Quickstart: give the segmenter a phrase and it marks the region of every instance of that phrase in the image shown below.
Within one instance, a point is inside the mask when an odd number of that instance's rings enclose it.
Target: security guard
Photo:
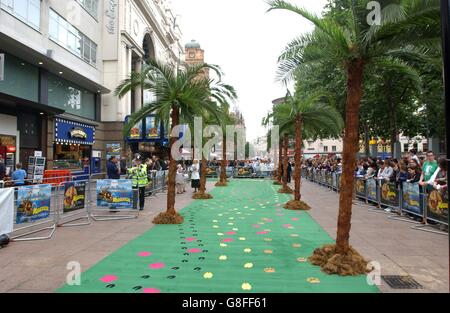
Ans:
[[[134,199],[133,204],[135,209],[137,209],[138,196],[139,200],[140,211],[144,211],[145,201],[145,190],[148,183],[147,165],[142,163],[142,158],[139,154],[135,159],[135,166],[128,170],[128,174],[132,181],[134,191],[133,193]]]

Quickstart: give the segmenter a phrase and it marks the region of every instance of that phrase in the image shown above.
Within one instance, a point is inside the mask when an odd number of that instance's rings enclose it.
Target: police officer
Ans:
[[[134,199],[134,209],[137,209],[138,196],[139,198],[139,203],[140,211],[144,211],[145,201],[145,189],[148,184],[147,165],[142,163],[142,158],[139,154],[134,160],[135,166],[129,169],[128,172],[129,176],[132,180],[133,187],[134,191],[133,193]]]

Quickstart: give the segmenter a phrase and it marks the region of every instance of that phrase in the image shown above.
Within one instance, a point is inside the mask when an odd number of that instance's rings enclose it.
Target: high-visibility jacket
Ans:
[[[132,183],[133,187],[145,187],[149,184],[148,179],[147,166],[146,164],[142,164],[138,166],[136,166],[128,170],[129,177],[132,179]]]

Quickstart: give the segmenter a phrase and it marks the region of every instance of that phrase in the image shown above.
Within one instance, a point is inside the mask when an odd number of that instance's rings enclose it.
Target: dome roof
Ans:
[[[190,49],[200,49],[201,47],[199,43],[194,40],[190,40],[192,41],[188,43],[185,46],[185,48]]]

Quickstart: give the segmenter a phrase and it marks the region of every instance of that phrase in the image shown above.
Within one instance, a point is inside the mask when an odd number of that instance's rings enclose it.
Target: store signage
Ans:
[[[3,81],[4,79],[4,69],[5,65],[4,67],[5,61],[5,54],[0,54],[0,81]]]
[[[7,146],[7,153],[15,153],[16,151],[16,147],[14,146]]]
[[[81,123],[77,122],[60,119],[56,119],[55,128],[55,139],[56,143],[61,144],[70,144],[93,145],[95,142],[95,127]]]
[[[83,140],[87,139],[87,133],[81,128],[75,127],[77,128],[73,128],[69,133],[71,138],[81,139]]]

